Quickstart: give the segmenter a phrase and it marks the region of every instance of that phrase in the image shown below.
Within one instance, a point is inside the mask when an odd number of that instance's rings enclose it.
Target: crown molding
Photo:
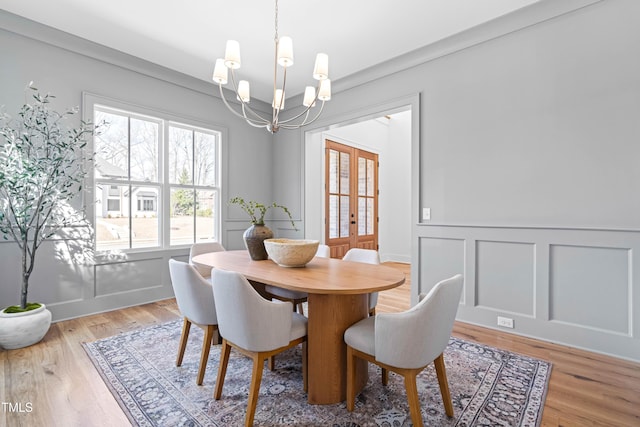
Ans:
[[[336,93],[403,71],[468,48],[550,20],[576,11],[605,0],[542,0],[528,6],[497,18],[431,44],[373,66],[332,82],[332,91]]]

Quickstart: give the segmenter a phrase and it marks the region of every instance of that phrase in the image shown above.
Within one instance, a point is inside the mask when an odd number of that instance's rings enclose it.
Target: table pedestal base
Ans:
[[[357,295],[315,294],[309,293],[308,298],[309,321],[308,326],[308,402],[314,404],[332,404],[341,402],[346,399],[346,345],[343,338],[345,330],[350,326],[368,315],[368,294],[362,294]],[[365,385],[368,379],[367,362],[358,359],[356,367],[356,392],[360,391]]]

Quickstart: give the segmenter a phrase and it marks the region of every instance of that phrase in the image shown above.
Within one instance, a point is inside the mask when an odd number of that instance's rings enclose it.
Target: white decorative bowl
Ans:
[[[319,244],[318,240],[281,239],[276,238],[264,240],[265,248],[270,258],[279,265],[283,267],[303,267],[315,256]]]

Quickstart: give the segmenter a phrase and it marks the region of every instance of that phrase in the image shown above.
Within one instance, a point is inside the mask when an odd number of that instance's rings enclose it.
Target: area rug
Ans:
[[[216,401],[213,396],[220,351],[220,345],[212,347],[203,386],[195,385],[203,332],[198,328],[192,328],[183,365],[176,368],[175,363],[182,321],[173,321],[83,344],[87,353],[133,426],[243,426],[251,375],[251,361],[232,350],[221,399]],[[451,337],[445,353],[445,362],[454,408],[454,418],[445,415],[435,371],[432,364],[418,376],[418,387],[424,423],[429,426],[539,426],[551,367],[547,362]],[[275,371],[264,370],[254,425],[265,426],[399,427],[412,425],[402,378],[390,372],[388,385],[382,387],[379,368],[369,364],[369,382],[357,399],[355,411],[348,412],[344,403],[329,405],[309,405],[302,386],[300,347],[286,351],[277,357]]]

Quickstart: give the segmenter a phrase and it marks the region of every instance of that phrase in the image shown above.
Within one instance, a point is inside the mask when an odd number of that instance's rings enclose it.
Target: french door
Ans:
[[[342,258],[349,248],[378,249],[378,155],[373,153],[332,141],[326,140],[325,153],[325,242],[330,248],[332,258]]]

